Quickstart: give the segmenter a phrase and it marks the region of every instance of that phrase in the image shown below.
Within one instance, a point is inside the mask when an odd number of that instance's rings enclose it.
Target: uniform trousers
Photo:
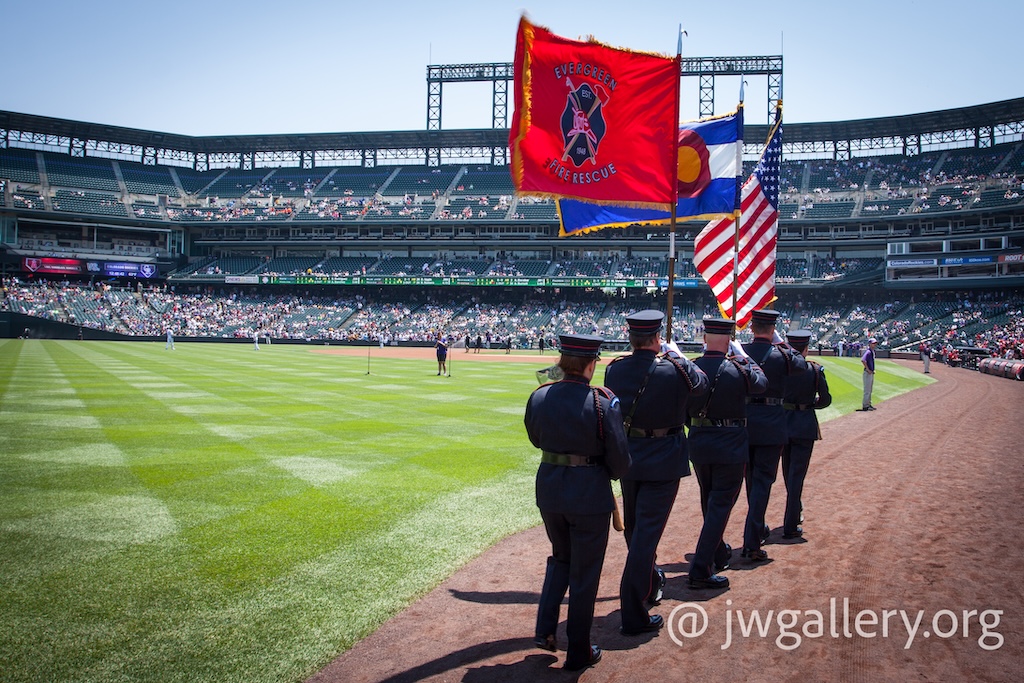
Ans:
[[[765,517],[769,501],[771,488],[777,477],[782,448],[780,445],[749,445],[749,465],[746,475],[748,510],[744,532],[744,549],[760,549],[765,527]]]
[[[679,486],[679,479],[664,481],[644,481],[622,480],[624,534],[628,549],[628,553],[620,583],[621,616],[623,630],[635,631],[647,626],[650,617],[645,602],[660,581],[656,571],[656,553],[676,497]]]
[[[787,495],[783,527],[784,533],[795,533],[800,523],[802,508],[802,492],[806,475],[808,471],[814,443],[814,439],[802,439],[792,438],[784,448],[782,458],[782,466]]]
[[[694,471],[700,486],[701,504],[704,520],[689,572],[691,578],[704,579],[714,574],[714,564],[723,565],[729,561],[729,551],[723,539],[731,512],[737,500],[743,484],[746,465],[741,464],[694,464]]]
[[[871,400],[873,388],[874,374],[866,370],[862,371],[863,385],[862,409],[871,406]]]
[[[552,545],[552,556],[548,557],[546,572],[539,603],[535,635],[542,638],[556,633],[559,617],[560,606],[567,590],[569,594],[567,624],[567,662],[583,665],[591,658],[590,636],[601,573],[609,536],[610,512],[592,515],[552,513],[540,510],[547,535]]]

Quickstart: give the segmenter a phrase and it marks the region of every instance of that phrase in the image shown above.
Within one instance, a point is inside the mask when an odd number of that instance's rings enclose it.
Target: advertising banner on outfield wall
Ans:
[[[937,266],[937,260],[933,258],[930,259],[894,259],[887,262],[887,267],[890,268],[917,267]]]
[[[994,263],[996,259],[994,256],[987,256],[959,257],[947,257],[942,259],[941,265],[946,266],[971,265],[975,264]]]

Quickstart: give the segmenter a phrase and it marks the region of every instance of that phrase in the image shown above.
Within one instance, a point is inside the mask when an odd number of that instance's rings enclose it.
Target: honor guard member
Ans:
[[[783,527],[783,537],[789,539],[801,537],[803,532],[800,526],[802,511],[802,492],[815,440],[820,440],[821,436],[815,411],[829,406],[832,402],[823,366],[807,358],[808,370],[787,377],[785,385],[784,402],[788,425],[788,441],[782,453],[782,469],[787,495]],[[793,349],[802,355],[806,355],[812,334],[806,330],[794,330],[787,333],[787,341]]]
[[[731,549],[723,538],[731,512],[741,491],[748,460],[748,436],[746,426],[746,401],[750,395],[763,393],[768,385],[767,379],[759,367],[745,355],[741,346],[730,340],[736,323],[729,319],[704,319],[706,352],[693,362],[709,377],[709,389],[706,395],[691,398],[687,407],[688,443],[689,453],[700,488],[701,504],[704,520],[689,572],[688,583],[693,588],[728,588],[729,580],[717,573],[730,565]]]
[[[788,440],[788,422],[783,404],[786,377],[807,371],[807,364],[804,358],[785,343],[775,329],[779,311],[765,309],[752,311],[751,327],[754,337],[753,341],[743,346],[745,352],[761,368],[768,380],[768,388],[762,396],[752,397],[748,400],[747,427],[749,442],[749,466],[746,476],[748,510],[745,527],[742,557],[756,561],[766,561],[769,555],[760,548],[769,535],[765,517],[772,486],[777,477],[782,450]]]
[[[665,315],[656,310],[645,310],[626,317],[633,354],[615,359],[605,370],[605,384],[621,401],[632,464],[621,480],[624,530],[628,553],[620,584],[621,632],[629,636],[660,629],[664,623],[661,615],[650,616],[647,605],[659,604],[665,581],[664,572],[656,566],[656,553],[678,491],[680,478],[690,474],[684,430],[687,403],[690,397],[707,393],[707,376],[674,348],[659,356],[663,343],[660,335]]]
[[[561,381],[544,384],[534,391],[526,404],[525,425],[531,443],[543,452],[536,478],[536,501],[552,547],[539,602],[534,642],[540,648],[555,652],[560,605],[568,589],[567,652],[564,668],[577,671],[600,661],[601,650],[589,642],[599,582],[609,535],[610,518],[615,505],[610,481],[626,474],[630,460],[619,400],[607,388],[590,386],[598,360],[602,338],[588,335],[560,335],[561,351],[559,366],[565,374]]]

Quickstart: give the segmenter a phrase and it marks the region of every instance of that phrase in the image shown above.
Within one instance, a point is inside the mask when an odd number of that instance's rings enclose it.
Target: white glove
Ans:
[[[784,341],[782,337],[779,334],[777,330],[773,330],[772,343],[775,344],[783,343]]]
[[[742,346],[739,342],[735,340],[731,340],[729,344],[729,348],[732,355],[744,358],[749,358],[748,354],[745,351]]]
[[[678,347],[677,343],[673,341],[667,343],[663,342],[661,348],[662,353],[671,352],[680,358],[683,355]]]

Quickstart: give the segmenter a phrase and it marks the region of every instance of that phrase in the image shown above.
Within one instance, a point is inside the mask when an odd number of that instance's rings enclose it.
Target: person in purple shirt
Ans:
[[[861,356],[863,368],[863,389],[862,408],[858,411],[872,411],[876,410],[871,401],[875,370],[875,350],[877,343],[876,338],[871,338],[868,343],[868,347]]]
[[[443,336],[438,335],[435,345],[436,355],[438,366],[438,370],[437,375],[440,376],[447,372],[447,367],[446,363],[448,348]]]

